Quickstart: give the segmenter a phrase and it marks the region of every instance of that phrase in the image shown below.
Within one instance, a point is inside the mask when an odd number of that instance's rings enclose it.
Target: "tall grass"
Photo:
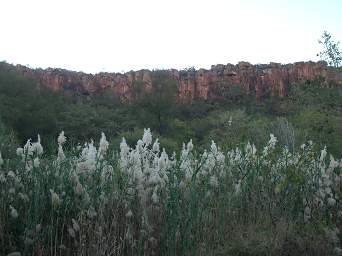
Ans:
[[[342,202],[342,162],[328,155],[325,149],[318,151],[312,142],[302,145],[298,150],[290,151],[277,145],[277,138],[272,135],[263,149],[258,150],[250,144],[224,152],[213,142],[208,150],[201,153],[196,151],[191,141],[183,147],[180,153],[169,155],[161,149],[158,140],[153,141],[151,132],[148,128],[134,148],[130,148],[123,138],[119,152],[112,150],[103,133],[98,146],[92,141],[83,146],[69,147],[63,132],[58,136],[56,155],[45,155],[39,139],[35,142],[28,141],[24,147],[17,149],[17,157],[0,159],[0,254],[5,255],[16,252],[20,255],[326,255],[341,254]]]

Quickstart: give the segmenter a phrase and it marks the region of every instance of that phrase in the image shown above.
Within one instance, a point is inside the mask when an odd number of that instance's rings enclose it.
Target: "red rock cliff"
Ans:
[[[169,70],[171,77],[177,81],[179,99],[183,101],[188,101],[195,98],[212,99],[221,97],[221,92],[218,87],[236,85],[242,87],[246,94],[254,93],[256,98],[262,98],[264,94],[277,95],[281,97],[286,96],[286,89],[289,84],[309,79],[313,79],[317,76],[323,76],[328,84],[333,81],[342,86],[342,71],[328,66],[323,62],[301,62],[283,65],[276,63],[257,65],[252,65],[247,62],[240,62],[236,65],[229,64],[225,65],[220,64],[212,66],[210,70],[201,69],[197,70],[189,70],[183,71]],[[147,91],[152,86],[152,72],[148,70],[132,71],[124,74],[116,73],[99,73],[95,75],[59,69],[31,69],[20,65],[16,65],[15,69],[27,76],[34,77],[38,79],[42,85],[70,96],[91,95],[106,90],[113,90],[118,97],[123,101],[128,101],[132,99],[132,87],[134,81],[140,81]]]

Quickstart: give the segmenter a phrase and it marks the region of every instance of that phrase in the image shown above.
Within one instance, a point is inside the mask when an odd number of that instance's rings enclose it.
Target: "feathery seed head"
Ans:
[[[9,208],[10,206],[10,216],[15,219],[19,217],[17,216],[19,216],[17,211],[14,207],[10,205]]]
[[[50,189],[51,198],[51,202],[53,207],[56,208],[61,204],[61,200],[56,192],[53,191],[55,190]]]
[[[142,140],[145,145],[148,146],[152,143],[152,135],[149,127],[148,129],[144,129],[143,139]]]
[[[59,135],[57,139],[58,145],[62,146],[66,141],[66,138],[64,134],[64,131],[62,131]]]
[[[104,156],[108,149],[109,145],[109,143],[106,139],[106,137],[104,133],[102,131],[101,136],[99,148],[99,154],[103,156]]]

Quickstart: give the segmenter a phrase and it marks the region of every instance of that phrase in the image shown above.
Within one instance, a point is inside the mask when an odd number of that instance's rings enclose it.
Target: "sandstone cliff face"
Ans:
[[[213,99],[221,97],[220,90],[214,90],[221,86],[241,86],[246,94],[251,94],[260,99],[265,95],[285,97],[286,93],[289,84],[309,79],[313,79],[317,76],[325,77],[326,83],[334,82],[342,86],[342,71],[328,66],[323,62],[301,62],[292,64],[282,65],[278,63],[274,63],[259,65],[252,65],[247,62],[241,62],[236,65],[229,64],[225,65],[220,64],[212,66],[210,70],[201,69],[197,70],[189,70],[183,71],[169,70],[171,78],[177,80],[178,86],[178,92],[179,100],[187,102],[196,98]],[[139,81],[145,90],[149,90],[152,85],[152,72],[148,70],[132,71],[124,74],[116,73],[99,73],[95,75],[76,72],[60,69],[31,69],[17,64],[14,68],[26,76],[37,78],[42,86],[48,87],[55,91],[59,91],[68,96],[75,97],[82,95],[90,95],[108,90],[112,90],[122,101],[132,101],[133,85],[135,81]]]

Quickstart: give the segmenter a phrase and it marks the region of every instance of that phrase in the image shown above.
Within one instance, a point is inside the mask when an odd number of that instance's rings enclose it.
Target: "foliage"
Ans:
[[[342,53],[340,49],[339,48],[339,42],[335,43],[332,39],[332,38],[331,34],[326,31],[324,31],[321,37],[321,40],[318,40],[319,44],[321,44],[323,48],[321,52],[316,56],[318,56],[323,60],[327,61],[328,64],[335,67],[339,67],[342,62]]]
[[[327,150],[337,157],[342,157],[342,89],[328,84],[321,78],[290,85],[286,98],[265,97],[260,101],[253,100],[253,92],[248,96],[241,94],[241,88],[227,86],[222,88],[224,97],[213,101],[197,99],[187,104],[177,102],[177,86],[166,72],[157,70],[152,73],[153,86],[148,90],[142,90],[144,83],[134,83],[132,94],[134,101],[123,105],[111,92],[70,100],[39,86],[37,81],[24,77],[0,64],[0,254],[5,255],[16,250],[26,255],[137,255],[145,254],[174,255],[286,255],[332,255],[332,249],[341,247],[335,227],[341,228],[340,212],[341,186],[341,162],[327,155]],[[61,134],[56,142],[56,131],[64,130],[68,137],[67,143]],[[153,142],[151,132],[143,127],[151,127],[160,140]],[[22,148],[16,151],[17,145],[25,143],[27,138],[34,138]],[[102,131],[108,136],[101,135],[100,143],[95,143]],[[190,143],[182,147],[184,140]],[[314,140],[316,144],[304,142]],[[114,142],[108,145],[107,139]]]
[[[342,241],[338,231],[342,228],[342,182],[342,161],[329,156],[325,148],[319,152],[311,141],[292,152],[277,144],[277,138],[271,134],[268,142],[259,150],[251,143],[235,148],[227,148],[224,152],[214,141],[205,151],[197,152],[191,140],[176,154],[169,155],[152,136],[150,129],[145,129],[143,136],[134,147],[127,144],[125,139],[121,140],[119,152],[113,150],[103,132],[99,143],[89,142],[82,147],[71,147],[63,131],[57,138],[58,154],[46,155],[39,139],[35,143],[28,141],[24,147],[17,149],[17,156],[3,159],[0,163],[0,231],[0,255],[16,252],[26,255],[224,255],[279,255],[283,254],[300,255],[308,252],[312,255],[331,255],[340,249]]]
[[[242,85],[235,85],[225,82],[217,82],[212,88],[210,92],[211,93],[213,93],[213,95],[219,95],[215,101],[223,102],[224,104],[231,105],[237,104],[240,105],[246,101],[247,101],[249,97],[246,94]]]
[[[2,69],[0,64],[0,111],[3,122],[9,127],[13,128],[17,132],[18,138],[22,141],[38,133],[39,133],[48,137],[52,134],[57,134],[57,129],[56,122],[59,117],[60,111],[63,108],[62,99],[57,95],[48,89],[38,87],[36,81],[22,76],[15,72],[9,71]]]
[[[143,100],[138,101],[138,106],[142,106],[145,110],[143,113],[145,119],[149,119],[153,121],[152,128],[156,129],[160,135],[165,134],[168,128],[167,125],[167,117],[171,114],[172,108],[176,101],[177,93],[177,84],[175,80],[171,78],[169,73],[165,70],[158,70],[153,72],[152,79],[152,86],[151,90],[147,91],[142,99]]]
[[[342,90],[338,85],[328,85],[321,77],[288,86],[287,97],[282,98],[272,97],[265,97],[256,102],[252,91],[249,95],[244,95],[240,87],[232,86],[228,84],[222,86],[222,98],[211,100],[196,99],[189,103],[184,104],[177,101],[177,85],[168,72],[161,70],[153,71],[151,75],[153,87],[144,88],[144,84],[140,82],[134,82],[132,92],[133,102],[122,104],[111,90],[96,94],[86,98],[82,97],[72,100],[40,87],[36,81],[23,76],[13,71],[6,69],[6,65],[0,65],[0,109],[3,122],[8,128],[14,132],[20,142],[25,142],[27,138],[34,138],[38,132],[47,142],[54,138],[57,131],[62,130],[69,134],[76,144],[88,138],[94,138],[103,131],[111,140],[119,141],[123,135],[127,136],[142,131],[144,127],[149,127],[158,134],[168,150],[174,150],[180,146],[184,140],[193,139],[202,150],[213,139],[221,144],[223,148],[246,143],[252,140],[258,147],[264,143],[269,133],[277,134],[280,142],[285,144],[292,148],[301,144],[306,140],[313,139],[322,147],[326,145],[332,153],[338,156],[342,156],[341,148],[342,138],[340,126],[342,107]],[[281,133],[286,132],[285,123],[292,135],[291,144]],[[232,126],[226,125],[232,116]],[[53,150],[53,144],[46,149]],[[133,141],[138,138],[135,134]]]
[[[87,138],[95,138],[100,131],[106,132],[107,134],[116,135],[119,133],[119,127],[118,123],[120,120],[117,113],[110,108],[101,105],[99,106],[92,106],[89,104],[80,103],[78,104],[73,104],[66,106],[63,112],[61,113],[63,117],[59,121],[56,126],[64,130],[77,141],[85,140]]]
[[[2,157],[7,158],[13,155],[13,154],[17,140],[14,133],[6,127],[5,126],[2,121],[0,115],[0,151],[2,155]]]

